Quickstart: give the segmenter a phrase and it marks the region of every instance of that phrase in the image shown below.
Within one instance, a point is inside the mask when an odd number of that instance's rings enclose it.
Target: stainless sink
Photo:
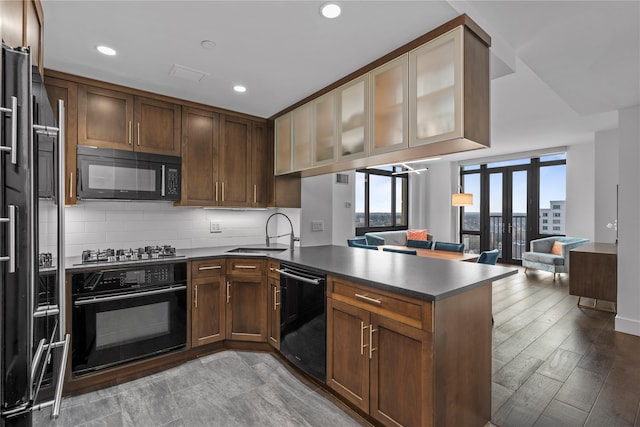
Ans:
[[[265,247],[261,248],[255,247],[249,248],[245,248],[241,247],[226,251],[226,253],[254,254],[261,254],[280,253],[288,249],[285,248],[271,248]]]

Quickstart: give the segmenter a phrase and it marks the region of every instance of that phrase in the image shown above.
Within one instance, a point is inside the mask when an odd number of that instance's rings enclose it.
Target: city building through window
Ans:
[[[407,230],[408,220],[408,175],[397,172],[403,172],[402,166],[388,166],[382,168],[357,170],[355,187],[356,193],[355,219],[356,227],[356,235],[361,235],[370,231]]]

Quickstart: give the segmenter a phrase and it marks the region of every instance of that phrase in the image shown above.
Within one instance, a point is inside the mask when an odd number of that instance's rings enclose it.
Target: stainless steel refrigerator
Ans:
[[[64,134],[62,126],[57,126],[38,73],[32,70],[29,48],[13,49],[3,45],[0,73],[0,341],[0,422],[2,426],[31,426],[33,411],[50,408],[54,417],[59,413],[60,403],[69,338],[64,329],[64,262],[64,249],[62,235],[64,228],[63,189],[61,192],[58,177],[64,162],[60,161]],[[43,205],[42,199],[55,206],[56,239],[48,256],[40,256],[39,211]],[[60,103],[58,107],[58,122],[63,123],[64,106]],[[52,191],[40,191],[40,181],[47,182]],[[43,173],[49,178],[40,179]]]

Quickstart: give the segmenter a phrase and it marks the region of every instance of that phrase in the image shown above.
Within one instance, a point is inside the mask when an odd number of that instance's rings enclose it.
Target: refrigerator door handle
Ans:
[[[11,108],[0,107],[0,112],[9,113],[11,118],[11,145],[7,147],[8,146],[0,146],[0,150],[3,151],[11,152],[11,163],[15,165],[17,162],[17,114],[18,108],[17,97],[13,96],[11,98]]]
[[[8,205],[8,217],[4,218],[0,218],[0,222],[4,222],[8,223],[8,256],[0,256],[0,262],[9,262],[8,273],[15,273],[16,269],[16,206],[12,205]]]

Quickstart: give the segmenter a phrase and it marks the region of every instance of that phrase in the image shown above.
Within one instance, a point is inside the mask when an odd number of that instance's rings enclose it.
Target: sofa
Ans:
[[[365,233],[365,237],[367,241],[367,244],[379,246],[380,245],[384,245],[407,246],[407,234],[406,230],[400,230],[396,231],[391,231],[373,232]],[[433,241],[433,235],[427,233],[427,240]]]
[[[530,268],[552,272],[554,282],[556,279],[556,273],[569,273],[569,254],[570,250],[589,242],[589,239],[573,237],[559,237],[553,236],[530,241],[530,251],[523,253],[522,258],[522,263],[526,273],[528,268]],[[560,242],[560,250],[558,254],[551,253],[556,242]]]

